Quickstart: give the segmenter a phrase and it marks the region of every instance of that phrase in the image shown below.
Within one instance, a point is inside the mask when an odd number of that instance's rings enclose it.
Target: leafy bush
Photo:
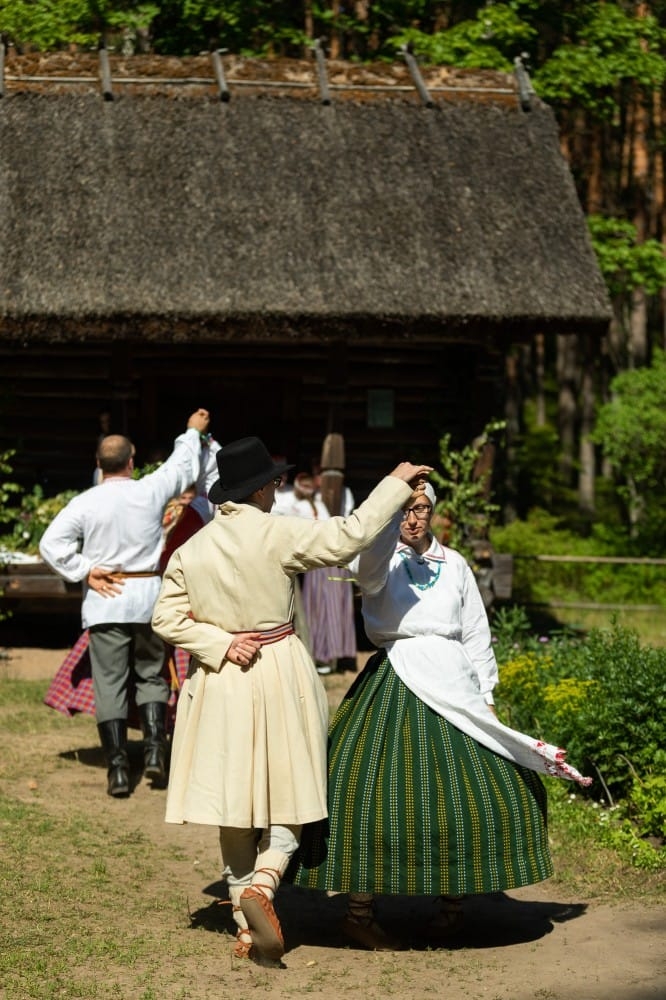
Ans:
[[[9,532],[0,538],[0,543],[10,550],[36,554],[39,549],[39,543],[46,529],[58,512],[66,506],[70,499],[77,495],[77,491],[65,491],[50,498],[45,498],[42,488],[38,485],[33,487],[32,491],[23,495],[18,508],[5,511],[5,520],[10,526]]]
[[[511,726],[567,748],[572,763],[595,778],[590,794],[603,797],[610,807],[622,800],[625,814],[635,822],[641,834],[663,838],[666,834],[666,753],[663,749],[663,720],[666,708],[666,649],[653,649],[641,645],[635,632],[615,624],[608,630],[595,630],[583,638],[560,636],[539,646],[533,643],[513,651],[505,662],[500,661],[500,683],[496,692],[499,713]]]

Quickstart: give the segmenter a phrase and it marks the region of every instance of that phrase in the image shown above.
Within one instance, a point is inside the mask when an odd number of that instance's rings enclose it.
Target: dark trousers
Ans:
[[[114,719],[126,719],[128,714],[128,689],[131,678],[136,686],[136,706],[156,702],[167,703],[169,695],[169,687],[161,673],[164,662],[165,651],[163,642],[152,630],[150,624],[132,623],[114,623],[92,626],[89,630],[90,643],[89,647],[96,712],[96,719],[99,723]]]

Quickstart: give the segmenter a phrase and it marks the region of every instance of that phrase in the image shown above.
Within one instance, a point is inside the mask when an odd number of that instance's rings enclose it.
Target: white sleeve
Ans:
[[[462,642],[476,670],[479,681],[480,691],[488,704],[495,704],[492,692],[499,679],[496,659],[492,646],[492,638],[486,610],[473,572],[467,563],[464,568],[462,595]]]
[[[202,462],[202,450],[200,434],[195,428],[189,428],[175,439],[173,451],[164,463],[155,471],[144,477],[141,482],[146,483],[157,503],[165,504],[170,498],[179,494],[199,480]]]
[[[369,547],[358,555],[349,566],[363,593],[370,595],[378,593],[386,583],[391,559],[395,551],[398,539],[402,517],[402,510],[400,510]]]
[[[217,454],[221,450],[221,446],[215,439],[211,438],[208,443],[203,448],[203,453],[201,465],[201,471],[197,481],[197,493],[206,496],[214,483],[219,479],[219,473],[217,463]]]
[[[79,514],[79,505],[73,501],[57,514],[46,530],[40,542],[39,549],[41,557],[52,569],[69,582],[75,583],[84,580],[92,567],[91,561],[80,553],[79,547],[83,534],[83,524]]]

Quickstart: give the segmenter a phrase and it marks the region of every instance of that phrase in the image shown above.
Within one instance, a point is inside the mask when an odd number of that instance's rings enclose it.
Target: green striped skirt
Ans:
[[[329,821],[305,826],[297,864],[290,874],[296,884],[307,888],[387,894],[460,895],[487,893],[528,885],[549,877],[553,872],[547,839],[545,789],[538,775],[493,753],[453,726],[413,695],[394,672],[384,650],[374,655],[347,693],[332,722],[329,735]]]

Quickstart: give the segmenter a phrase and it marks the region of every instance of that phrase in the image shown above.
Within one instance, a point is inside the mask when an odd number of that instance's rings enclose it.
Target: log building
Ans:
[[[39,481],[48,493],[91,484],[100,411],[111,410],[111,430],[131,435],[141,464],[166,451],[188,414],[200,404],[210,409],[218,441],[254,433],[304,469],[317,455],[326,432],[343,432],[347,447],[347,479],[359,499],[379,476],[403,457],[433,461],[444,430],[464,444],[504,410],[504,365],[508,346],[541,333],[603,334],[611,311],[569,170],[560,150],[555,115],[512,75],[434,69],[411,78],[407,66],[365,68],[302,62],[110,57],[100,78],[96,56],[6,56],[0,104],[0,448],[16,447],[15,473],[26,486]]]

